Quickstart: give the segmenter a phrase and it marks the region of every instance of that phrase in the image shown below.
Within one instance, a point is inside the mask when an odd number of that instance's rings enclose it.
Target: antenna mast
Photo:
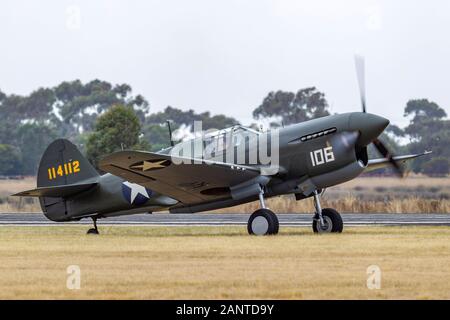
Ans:
[[[174,144],[174,143],[172,139],[172,132],[170,122],[170,120],[166,120],[166,121],[168,128],[169,132],[170,144],[173,148]]]

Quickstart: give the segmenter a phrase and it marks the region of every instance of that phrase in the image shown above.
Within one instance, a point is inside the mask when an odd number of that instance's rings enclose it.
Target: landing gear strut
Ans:
[[[270,210],[265,206],[264,197],[264,192],[261,187],[259,195],[259,198],[261,206],[261,209],[256,210],[250,217],[248,221],[247,227],[249,235],[270,235],[277,234],[279,230],[279,222],[277,216]]]
[[[97,218],[93,217],[92,220],[93,220],[94,228],[89,229],[87,232],[87,234],[94,234],[98,235],[99,233],[97,226]]]
[[[315,233],[341,233],[343,230],[343,223],[342,219],[340,215],[336,210],[329,208],[322,209],[320,203],[320,199],[317,190],[314,193],[314,198],[315,214],[313,220],[312,228]]]

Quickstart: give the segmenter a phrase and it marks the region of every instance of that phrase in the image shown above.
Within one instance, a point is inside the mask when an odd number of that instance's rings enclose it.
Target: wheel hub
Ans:
[[[332,227],[333,227],[331,218],[327,216],[323,216],[323,224],[320,223],[320,221],[317,221],[318,228],[317,228],[319,233],[329,233],[332,231]]]
[[[261,216],[259,216],[252,220],[252,229],[255,235],[263,235],[267,233],[268,232],[269,224],[266,218]]]

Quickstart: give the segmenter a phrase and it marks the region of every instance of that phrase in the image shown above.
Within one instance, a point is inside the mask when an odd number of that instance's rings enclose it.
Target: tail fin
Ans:
[[[57,139],[48,146],[41,159],[39,166],[37,180],[37,187],[51,187],[69,185],[73,185],[82,183],[97,182],[99,175],[95,169],[73,144],[69,141],[64,139]]]
[[[65,221],[70,220],[71,209],[67,204],[66,199],[89,189],[97,185],[100,177],[96,170],[70,141],[63,139],[57,139],[48,146],[41,159],[38,170],[37,183],[37,189],[24,191],[14,195],[17,196],[24,196],[39,197],[41,208],[48,219],[55,221]]]

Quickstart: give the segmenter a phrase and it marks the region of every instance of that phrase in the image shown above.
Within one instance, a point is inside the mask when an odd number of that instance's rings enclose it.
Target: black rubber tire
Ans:
[[[279,221],[277,215],[273,212],[269,210],[271,214],[273,221],[273,229],[271,234],[274,235],[278,234],[279,230]]]
[[[335,210],[331,208],[324,208],[326,209],[322,209],[322,216],[324,217],[328,217],[331,221],[332,224],[331,233],[342,233],[343,229],[343,221],[341,215]],[[314,219],[312,226],[314,233],[319,233],[319,221],[315,220]]]
[[[255,211],[250,217],[248,221],[247,228],[249,234],[251,235],[255,235],[255,233],[252,228],[252,224],[254,219],[258,217],[262,217],[266,219],[268,224],[268,228],[266,233],[263,235],[273,235],[278,233],[279,229],[279,221],[275,213],[268,209],[260,209],[256,211]]]
[[[99,233],[97,229],[93,228],[92,228],[88,230],[87,233],[89,235],[98,235]]]

